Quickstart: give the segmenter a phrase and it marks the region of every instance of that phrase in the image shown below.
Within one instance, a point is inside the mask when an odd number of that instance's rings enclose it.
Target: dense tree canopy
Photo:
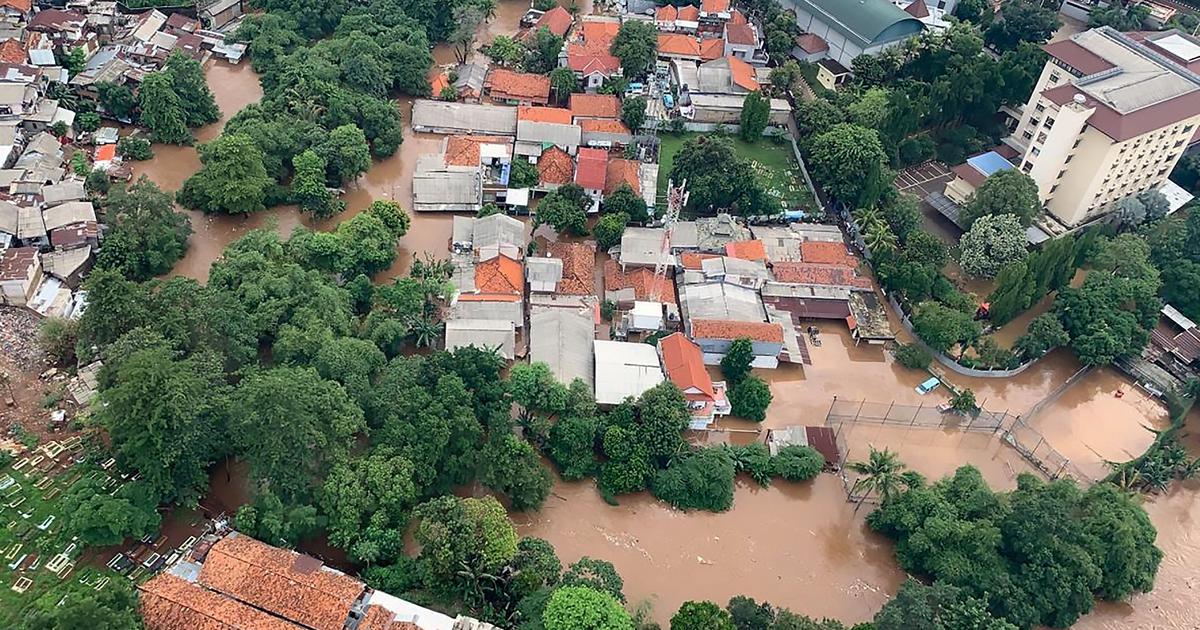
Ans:
[[[263,153],[251,137],[243,134],[224,134],[209,143],[200,146],[201,169],[186,180],[178,198],[181,204],[210,213],[233,214],[247,214],[264,209],[267,190],[271,183],[263,163]]]
[[[737,154],[730,138],[714,135],[704,135],[688,140],[675,157],[670,174],[671,181],[680,182],[687,181],[689,194],[688,208],[695,211],[708,213],[727,211],[737,214],[747,215],[764,213],[769,205],[765,191],[750,163]]]
[[[985,215],[976,220],[960,241],[961,256],[960,261],[963,271],[972,276],[987,278],[995,277],[1007,264],[1021,260],[1027,255],[1028,240],[1019,218],[1010,214]]]
[[[653,23],[639,20],[628,20],[621,24],[617,35],[612,42],[611,53],[620,60],[624,76],[633,79],[643,78],[652,67],[657,57],[658,32]]]
[[[103,204],[108,228],[105,234],[104,245],[97,257],[97,267],[118,270],[128,278],[137,281],[143,281],[168,272],[186,251],[188,239],[192,231],[187,216],[175,211],[172,195],[163,191],[144,175],[131,186],[112,188]]]
[[[1036,183],[1027,175],[1016,169],[1006,169],[998,172],[988,177],[979,187],[965,209],[965,219],[969,224],[982,217],[1006,214],[1016,216],[1023,225],[1029,226],[1041,209]]]
[[[865,207],[873,205],[887,184],[886,166],[887,158],[875,130],[847,123],[839,123],[820,134],[813,140],[810,151],[813,175],[824,189],[835,198],[858,207]]]

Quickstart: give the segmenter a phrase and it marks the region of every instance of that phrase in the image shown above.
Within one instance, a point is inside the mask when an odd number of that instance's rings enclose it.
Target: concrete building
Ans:
[[[19,306],[25,305],[32,296],[42,277],[42,265],[36,248],[31,247],[17,248],[6,249],[0,257],[0,304]]]
[[[592,310],[580,310],[561,308],[537,308],[530,314],[530,362],[546,362],[558,381],[565,385],[569,385],[578,378],[588,385],[589,389],[594,387],[592,364],[593,360],[596,322]]]
[[[691,420],[689,428],[699,430],[705,429],[719,416],[728,415],[732,410],[726,394],[726,385],[725,381],[713,382],[706,369],[700,347],[681,333],[674,333],[661,339],[658,345],[659,352],[668,377],[682,392],[687,402]]]
[[[412,116],[412,127],[414,131],[444,134],[474,134],[515,136],[517,129],[517,108],[482,104],[456,103],[422,99],[414,102]]]
[[[1043,46],[1050,56],[1024,109],[1015,134],[1007,140],[1022,153],[1018,167],[1038,183],[1039,196],[1050,215],[1068,229],[1090,222],[1110,210],[1114,202],[1164,183],[1196,131],[1200,108],[1200,40],[1173,30],[1144,36],[1141,41],[1104,26]]]
[[[919,20],[901,10],[887,0],[781,0],[781,7],[795,11],[800,28],[823,39],[828,46],[827,56],[849,68],[854,58],[862,54],[876,54],[922,32],[925,25]]]
[[[507,360],[512,360],[515,355],[515,328],[511,321],[492,319],[450,319],[445,322],[445,348],[448,352],[461,347],[473,346],[485,349],[495,349],[500,356]]]
[[[664,381],[664,376],[655,347],[649,344],[599,340],[594,340],[596,403],[604,405],[616,405],[628,398],[637,398],[643,393]]]

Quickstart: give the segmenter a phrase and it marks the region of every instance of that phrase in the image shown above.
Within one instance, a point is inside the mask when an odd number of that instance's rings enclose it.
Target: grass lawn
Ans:
[[[811,211],[816,210],[816,205],[792,152],[790,143],[778,143],[766,137],[755,143],[748,143],[736,136],[729,136],[738,155],[751,161],[769,196],[777,200],[777,213],[799,207]],[[658,196],[660,200],[666,197],[669,176],[675,157],[686,141],[704,134],[694,133],[685,133],[680,135],[662,134],[659,159]]]
[[[18,472],[10,466],[0,469],[0,478],[7,487],[0,491],[0,551],[0,627],[9,628],[18,624],[24,610],[38,600],[52,605],[68,593],[90,589],[100,578],[127,579],[113,572],[79,565],[62,579],[46,567],[55,555],[64,552],[71,543],[71,537],[64,532],[65,516],[61,509],[61,498],[66,490],[90,474],[105,474],[93,465],[78,464],[64,471],[50,473],[54,476],[44,482],[46,475],[27,466]],[[12,587],[23,578],[31,580],[22,594],[14,591]],[[82,545],[76,543],[76,548],[68,554],[73,561],[78,561],[84,550]],[[20,572],[12,568],[23,555],[24,559]],[[51,515],[55,519],[44,529],[39,528]],[[29,568],[36,562],[38,568]]]

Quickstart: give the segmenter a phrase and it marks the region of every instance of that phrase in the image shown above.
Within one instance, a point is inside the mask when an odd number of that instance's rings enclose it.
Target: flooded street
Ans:
[[[904,580],[888,541],[871,533],[863,522],[870,505],[855,514],[837,477],[826,474],[806,484],[779,483],[764,489],[740,479],[732,511],[720,514],[679,512],[645,494],[622,498],[620,506],[607,506],[591,482],[558,483],[541,513],[513,515],[521,534],[551,540],[565,564],[585,555],[611,560],[624,578],[630,604],[650,600],[656,620],[664,624],[684,600],[710,599],[723,604],[741,593],[815,617],[830,616],[850,623],[869,620]],[[856,346],[844,324],[819,321],[821,346],[809,345],[814,365],[755,371],[769,383],[775,398],[765,422],[722,421],[718,426],[730,429],[766,429],[799,424],[822,425],[833,399],[935,406],[948,400],[944,387],[922,397],[913,390],[929,374],[900,366],[882,346]],[[1139,453],[1153,437],[1142,425],[1162,426],[1162,408],[1111,370],[1096,370],[1036,416],[1036,426],[1056,448],[1084,466]],[[1166,555],[1155,591],[1128,604],[1103,606],[1076,626],[1087,630],[1200,628],[1200,615],[1195,600],[1200,583],[1200,482],[1189,482],[1182,490],[1147,503]],[[329,231],[377,199],[394,199],[409,208],[413,173],[418,156],[440,151],[444,137],[408,130],[411,100],[399,100],[406,131],[398,154],[378,162],[346,191],[347,212],[317,223],[290,207],[275,208],[247,217],[208,216],[191,212],[194,231],[188,252],[173,273],[203,280],[226,246],[252,229],[274,226],[286,235],[301,225]],[[1030,469],[1026,462],[991,434],[857,425],[845,433],[854,460],[865,456],[868,445],[892,448],[915,470],[935,479],[968,462],[980,467],[994,486],[1009,488],[1016,473]],[[1023,415],[1081,367],[1068,350],[1057,350],[1012,379],[975,379],[949,375],[955,386],[972,388],[982,407]],[[199,143],[216,137],[228,117],[262,97],[257,77],[248,65],[212,64],[206,70],[223,117],[222,121],[196,131]],[[413,255],[445,256],[452,220],[451,214],[413,214],[411,230],[399,241],[396,264],[375,279],[380,283],[407,272]],[[166,190],[176,190],[200,166],[195,148],[155,145],[155,160],[135,165],[135,175],[146,174]],[[243,465],[217,467],[206,509],[231,512],[247,500]],[[494,21],[481,29],[477,47],[500,34],[514,34],[527,0],[501,0]],[[704,441],[745,443],[763,437],[744,432],[707,434]],[[336,552],[317,539],[301,548],[328,559]],[[442,45],[433,51],[437,64],[454,63],[453,51]],[[991,283],[965,280],[961,284],[985,298]],[[998,334],[1022,330],[1044,304]],[[591,2],[578,3],[582,14],[591,11]]]

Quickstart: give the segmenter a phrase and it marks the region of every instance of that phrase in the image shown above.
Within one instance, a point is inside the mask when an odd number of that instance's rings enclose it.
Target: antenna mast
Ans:
[[[673,181],[669,181],[667,207],[663,217],[663,235],[659,258],[656,263],[654,283],[650,293],[651,301],[660,302],[662,289],[666,282],[666,272],[672,261],[671,246],[671,239],[674,227],[679,218],[682,209],[688,201],[687,183],[685,179],[680,186],[676,187]]]

